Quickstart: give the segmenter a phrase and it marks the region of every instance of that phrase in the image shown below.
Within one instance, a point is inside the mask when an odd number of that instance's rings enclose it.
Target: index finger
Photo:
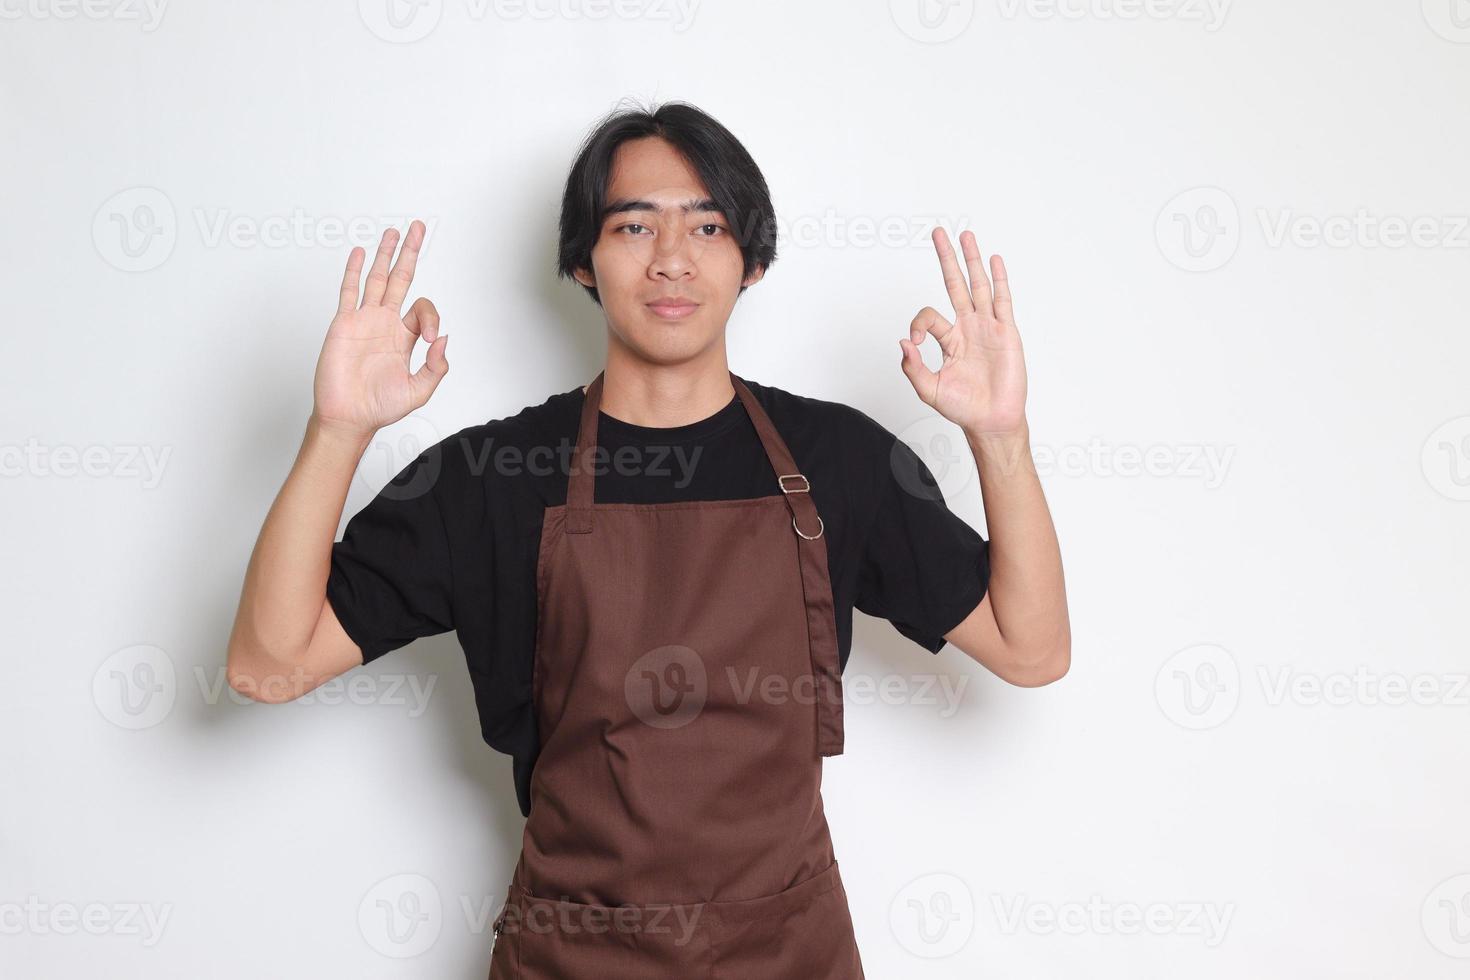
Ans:
[[[411,223],[396,261],[389,275],[387,287],[382,304],[396,311],[400,309],[412,280],[420,247],[424,237],[425,227],[422,222],[415,220]]]
[[[947,234],[942,227],[936,227],[932,235],[940,261],[946,288],[957,316],[972,312],[974,308],[968,285],[961,272],[952,246],[949,241]]]

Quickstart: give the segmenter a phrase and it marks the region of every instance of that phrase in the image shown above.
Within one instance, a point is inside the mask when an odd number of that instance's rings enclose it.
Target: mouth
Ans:
[[[667,297],[658,299],[646,305],[655,315],[665,319],[674,320],[685,318],[697,310],[699,304],[684,298]]]

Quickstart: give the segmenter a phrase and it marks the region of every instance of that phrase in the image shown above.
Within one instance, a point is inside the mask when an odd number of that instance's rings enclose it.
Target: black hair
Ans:
[[[742,282],[758,269],[765,270],[776,260],[776,219],[765,178],[747,150],[725,126],[697,107],[683,101],[670,101],[657,106],[615,109],[600,120],[582,142],[566,181],[560,218],[557,277],[570,279],[575,269],[591,270],[591,253],[600,236],[613,160],[617,147],[627,141],[655,135],[667,141],[687,159],[730,224],[744,258]],[[583,285],[594,302],[601,306],[597,288]]]

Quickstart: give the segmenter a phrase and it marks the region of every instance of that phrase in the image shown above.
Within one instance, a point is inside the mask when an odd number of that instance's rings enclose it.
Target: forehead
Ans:
[[[678,150],[659,137],[645,137],[621,143],[614,153],[606,196],[609,203],[621,200],[646,200],[666,207],[679,205],[692,198],[708,198],[708,190],[694,169]]]

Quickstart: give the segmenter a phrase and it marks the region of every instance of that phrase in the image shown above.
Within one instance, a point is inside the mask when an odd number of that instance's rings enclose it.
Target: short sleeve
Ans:
[[[364,508],[350,519],[340,540],[333,544],[326,596],[345,631],[361,650],[365,664],[416,639],[453,630],[451,560],[448,537],[435,490],[441,476],[442,443],[425,450],[394,476]]]
[[[965,619],[984,598],[989,580],[988,542],[965,521],[949,509],[931,472],[910,446],[890,433],[889,449],[881,463],[875,512],[864,542],[854,607],[869,615],[888,619],[901,635],[936,654],[947,644],[944,635]]]

